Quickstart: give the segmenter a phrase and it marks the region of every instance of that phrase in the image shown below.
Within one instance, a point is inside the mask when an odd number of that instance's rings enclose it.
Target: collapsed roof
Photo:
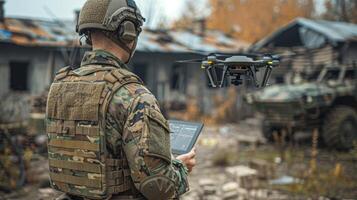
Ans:
[[[187,30],[165,30],[165,31],[145,29],[141,35],[138,44],[138,51],[147,52],[162,52],[162,53],[177,52],[237,52],[248,47],[248,43],[242,41],[238,41],[218,31],[207,30],[203,36]],[[22,46],[63,47],[69,47],[78,46],[78,37],[74,30],[75,24],[70,21],[51,21],[34,19],[14,18],[5,18],[5,22],[0,24],[0,43],[10,43]]]
[[[321,20],[314,20],[303,18],[297,18],[289,24],[281,28],[273,33],[267,37],[259,41],[250,48],[253,51],[258,51],[265,48],[294,47],[303,47],[311,49],[318,48],[322,47],[328,44],[332,46],[336,46],[342,43],[350,41],[351,42],[357,42],[357,24],[353,24],[349,23]]]

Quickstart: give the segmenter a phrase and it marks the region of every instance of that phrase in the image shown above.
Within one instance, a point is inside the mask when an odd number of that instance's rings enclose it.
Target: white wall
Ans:
[[[39,94],[45,90],[49,86],[52,81],[51,73],[55,74],[54,73],[60,68],[64,66],[63,58],[61,54],[57,52],[54,55],[54,61],[50,60],[51,51],[54,51],[55,49],[51,50],[47,48],[35,47],[21,47],[9,44],[0,44],[0,64],[0,71],[1,75],[0,86],[0,94],[5,93],[9,91],[10,72],[8,66],[11,61],[24,62],[29,62],[28,79],[29,93],[34,95]],[[55,64],[54,68],[52,73],[51,67],[52,62]]]

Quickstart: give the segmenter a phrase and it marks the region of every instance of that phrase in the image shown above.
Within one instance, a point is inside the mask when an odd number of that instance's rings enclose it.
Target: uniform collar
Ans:
[[[109,52],[104,50],[93,50],[95,51],[90,51],[86,52],[83,58],[81,63],[81,67],[83,67],[89,65],[94,65],[92,64],[99,65],[109,65],[120,68],[128,69],[126,65],[118,58]]]

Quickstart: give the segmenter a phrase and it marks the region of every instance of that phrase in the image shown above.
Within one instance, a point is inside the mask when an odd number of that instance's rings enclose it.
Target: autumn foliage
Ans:
[[[322,18],[329,20],[336,21],[343,21],[351,23],[357,23],[357,1],[355,0],[326,0],[325,3],[326,12],[322,13]]]
[[[272,32],[278,28],[288,23],[297,17],[311,17],[314,10],[314,4],[313,0],[210,0],[212,12],[208,19],[208,27],[214,29],[219,29],[240,39],[250,42],[254,42]]]

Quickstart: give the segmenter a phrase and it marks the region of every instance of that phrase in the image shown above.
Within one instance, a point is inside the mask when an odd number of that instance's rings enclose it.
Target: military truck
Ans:
[[[352,148],[357,145],[357,72],[356,67],[336,66],[332,66],[324,68],[313,76],[300,76],[300,83],[284,85],[274,85],[262,90],[247,96],[247,102],[253,105],[256,110],[264,115],[264,119],[262,125],[262,131],[265,137],[270,141],[274,140],[274,133],[280,134],[283,132],[289,132],[291,136],[298,131],[310,132],[315,129],[318,129],[324,144],[329,147],[342,150],[347,150]]]

